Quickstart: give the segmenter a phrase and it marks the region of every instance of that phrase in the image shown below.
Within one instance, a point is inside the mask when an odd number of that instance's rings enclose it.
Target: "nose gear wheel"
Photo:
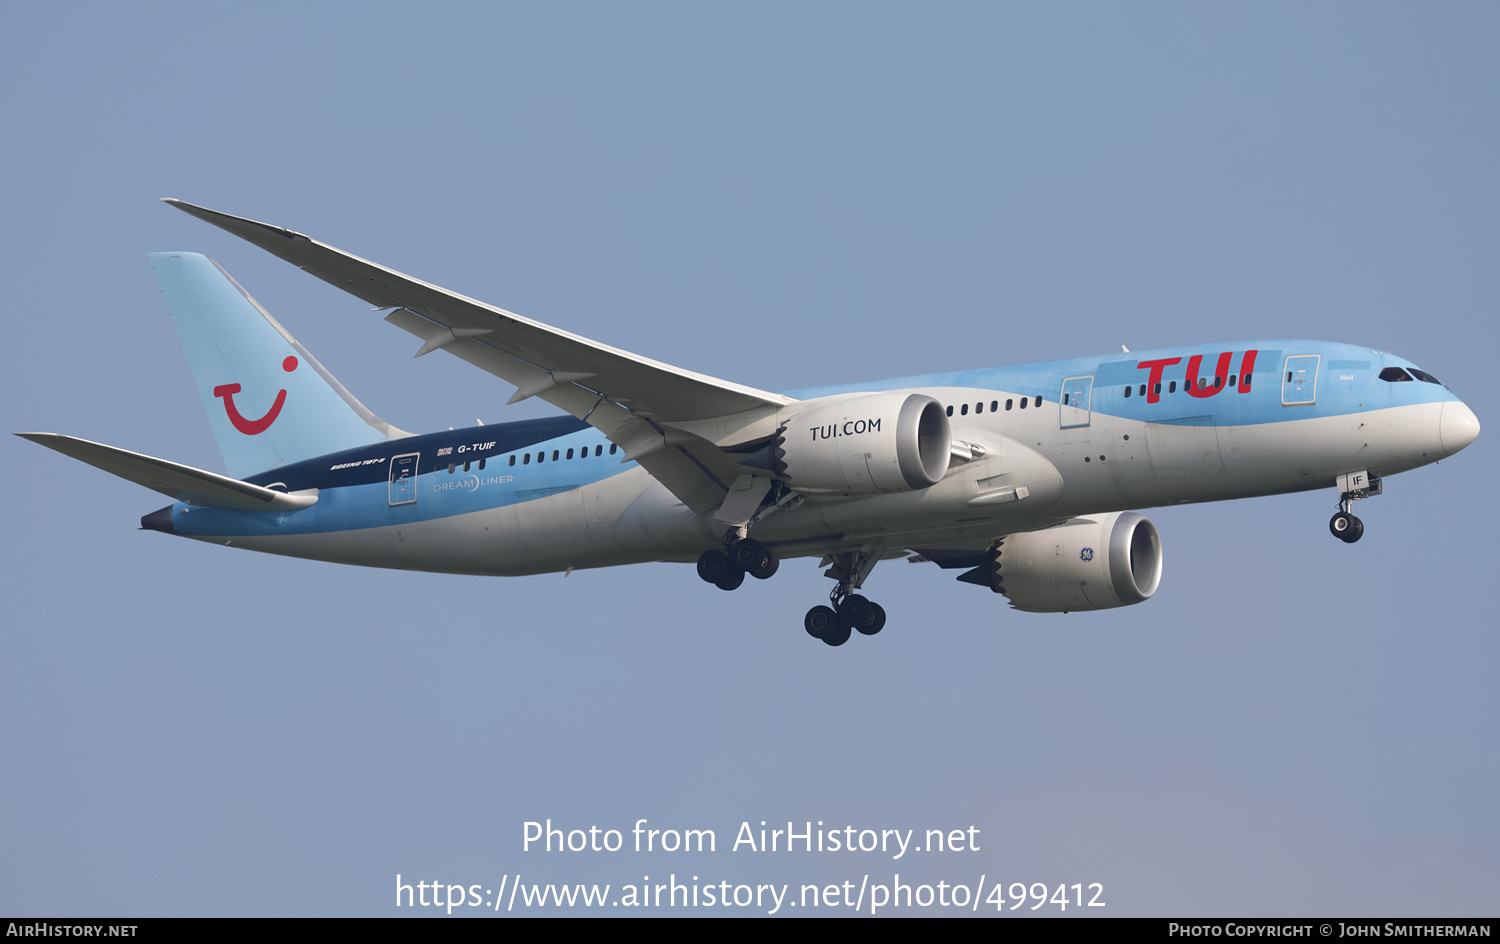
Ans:
[[[1340,511],[1333,516],[1328,524],[1332,535],[1347,543],[1355,543],[1361,538],[1364,532],[1363,522],[1357,517],[1346,511]]]

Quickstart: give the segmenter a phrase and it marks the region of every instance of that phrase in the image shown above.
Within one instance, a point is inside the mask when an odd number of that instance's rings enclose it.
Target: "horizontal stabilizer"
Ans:
[[[285,511],[309,506],[317,501],[316,490],[289,494],[180,464],[77,438],[53,433],[17,433],[20,437],[37,443],[130,481],[189,504],[249,511]]]

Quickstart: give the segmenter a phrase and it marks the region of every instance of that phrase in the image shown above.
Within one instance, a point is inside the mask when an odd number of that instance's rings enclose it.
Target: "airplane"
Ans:
[[[378,419],[215,262],[187,251],[149,254],[227,468],[224,475],[57,433],[16,434],[171,497],[174,503],[142,517],[142,528],[255,551],[365,566],[480,575],[526,575],[654,561],[696,563],[698,577],[726,592],[776,573],[783,558],[817,558],[835,587],[803,620],[806,633],[832,647],[882,630],[886,611],[860,592],[880,560],[930,562],[1028,612],[1091,611],[1138,604],[1154,596],[1162,576],[1162,542],[1154,523],[1133,509],[1332,488],[1339,495],[1329,531],[1351,544],[1365,531],[1351,503],[1382,493],[1385,477],[1449,457],[1475,440],[1481,427],[1474,413],[1437,378],[1393,354],[1351,344],[1279,339],[1202,345],[927,375],[774,393],[684,370],[572,334],[385,268],[296,232],[168,198],[163,202],[246,240],[387,313],[383,319],[421,339],[417,358],[442,349],[516,387],[511,403],[538,396],[566,415],[414,435]]]

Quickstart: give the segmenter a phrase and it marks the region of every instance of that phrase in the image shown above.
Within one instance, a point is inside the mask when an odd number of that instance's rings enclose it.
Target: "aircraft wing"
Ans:
[[[740,468],[710,441],[672,426],[742,414],[772,414],[794,399],[677,368],[554,328],[397,272],[286,229],[166,198],[164,202],[240,237],[381,309],[395,309],[385,319],[424,340],[417,357],[441,348],[517,386],[510,403],[535,395],[588,422],[625,449],[627,459],[637,461],[697,514],[719,505]]]
[[[16,435],[188,504],[250,511],[291,510],[309,506],[317,501],[316,492],[291,494],[241,481],[229,477],[114,447],[60,434],[36,432]]]

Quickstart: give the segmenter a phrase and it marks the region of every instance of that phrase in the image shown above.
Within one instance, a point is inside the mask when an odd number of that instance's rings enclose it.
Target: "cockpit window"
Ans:
[[[1409,372],[1420,381],[1441,385],[1440,381],[1432,375],[1424,371],[1412,367]]]
[[[1412,380],[1412,377],[1399,367],[1387,367],[1380,372],[1379,377],[1382,381],[1391,382],[1408,382]]]

